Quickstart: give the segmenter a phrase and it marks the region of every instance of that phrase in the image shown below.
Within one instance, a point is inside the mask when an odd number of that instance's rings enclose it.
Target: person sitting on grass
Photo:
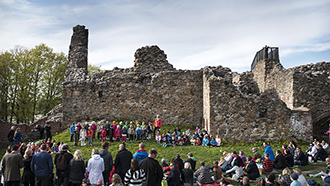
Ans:
[[[214,183],[220,183],[222,180],[222,170],[218,165],[218,161],[214,161],[213,164],[213,170],[212,168],[213,174],[212,178],[214,181]]]
[[[322,171],[316,174],[307,174],[307,176],[312,177],[321,177],[323,179],[327,176],[329,175],[330,171],[330,159],[328,156],[325,161],[327,166],[325,167],[327,168],[326,172],[324,172]]]
[[[184,144],[184,140],[180,137],[179,136],[177,142],[179,146],[182,146]]]
[[[301,147],[297,147],[295,152],[294,163],[296,165],[308,165],[308,163],[307,156],[301,151]]]
[[[265,180],[266,182],[265,186],[271,186],[275,185],[275,179],[276,177],[274,173],[271,173],[267,175]]]
[[[290,178],[292,182],[291,182],[290,186],[302,186],[302,185],[298,180],[299,177],[298,174],[294,174],[296,173],[292,174],[291,174]]]
[[[269,153],[265,153],[265,158],[266,158],[263,162],[263,168],[266,173],[269,173],[273,171],[273,163],[271,159],[269,159]]]
[[[217,143],[214,137],[212,137],[212,140],[210,142],[210,146],[212,147],[216,147],[217,145]]]
[[[292,154],[291,154],[289,149],[287,149],[283,152],[285,152],[284,159],[285,157],[286,166],[289,167],[293,167],[294,163],[294,159]]]
[[[286,161],[282,154],[280,150],[277,150],[276,152],[276,156],[273,164],[274,166],[274,168],[283,170],[286,166]]]
[[[239,156],[242,160],[243,165],[245,165],[246,159],[246,157],[244,155],[244,151],[242,150],[239,151]]]
[[[208,137],[207,134],[203,137],[202,146],[208,146],[209,142],[208,138],[206,137]]]
[[[157,143],[160,143],[161,141],[162,136],[160,135],[160,131],[156,131],[156,134],[155,139]]]
[[[217,147],[220,147],[221,145],[221,139],[218,134],[217,136],[216,134],[216,138],[215,139],[217,143]]]
[[[243,170],[245,177],[246,175],[249,179],[253,180],[257,180],[256,179],[261,176],[260,175],[258,168],[255,162],[253,161],[251,156],[248,156],[247,159],[247,164],[244,170]]]
[[[241,166],[240,165],[239,159],[235,159],[234,161],[234,165],[233,168],[230,169],[226,171],[226,174],[225,172],[224,177],[232,175],[232,179],[238,181],[238,179],[244,175],[243,172],[243,170]]]
[[[190,140],[191,145],[195,146],[196,140],[196,139],[192,137]]]
[[[253,147],[252,150],[253,154],[254,152],[253,156],[253,160],[258,163],[259,162],[261,161],[262,157],[260,153],[258,152],[256,147]]]
[[[327,152],[324,150],[320,144],[319,144],[315,147],[317,148],[317,152],[315,156],[315,162],[318,161],[325,161],[325,160],[328,156]]]
[[[240,183],[240,186],[250,186],[250,179],[246,176],[245,175]]]
[[[200,162],[200,167],[194,174],[194,176],[198,177],[198,182],[201,184],[209,184],[214,183],[214,182],[211,177],[210,170],[208,166],[205,166],[205,162],[203,161]]]
[[[294,168],[293,171],[293,173],[297,174],[299,177],[298,176],[298,180],[303,186],[307,186],[307,182],[305,178],[302,174],[302,171],[298,168]]]
[[[200,146],[202,143],[200,139],[201,138],[197,138],[195,144],[196,146]]]
[[[283,182],[287,184],[288,185],[290,185],[292,181],[291,181],[290,177],[291,173],[291,170],[289,168],[285,168],[284,170],[283,168],[282,175],[280,174],[278,178],[278,182]]]

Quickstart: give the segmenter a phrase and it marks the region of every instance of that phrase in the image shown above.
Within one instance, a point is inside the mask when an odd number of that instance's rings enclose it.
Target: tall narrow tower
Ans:
[[[78,25],[73,28],[73,34],[71,38],[71,43],[69,49],[68,62],[66,72],[66,80],[71,80],[69,79],[80,77],[78,76],[83,76],[87,75],[87,71],[88,47],[88,29],[85,29],[85,26]]]

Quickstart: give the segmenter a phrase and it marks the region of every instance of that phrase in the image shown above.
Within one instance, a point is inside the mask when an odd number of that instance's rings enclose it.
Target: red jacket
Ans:
[[[156,118],[154,123],[154,127],[156,127],[161,128],[162,122],[162,121],[159,117],[158,119]]]

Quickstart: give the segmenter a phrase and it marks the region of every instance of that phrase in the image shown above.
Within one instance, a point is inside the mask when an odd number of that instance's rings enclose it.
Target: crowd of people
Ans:
[[[312,178],[321,176],[325,183],[330,183],[330,158],[328,158],[329,146],[324,140],[320,144],[316,139],[304,153],[293,141],[274,152],[270,145],[263,143],[264,151],[262,155],[256,146],[252,148],[252,156],[245,156],[243,151],[223,152],[222,157],[214,160],[213,165],[206,165],[202,159],[199,163],[200,167],[196,170],[197,161],[192,152],[188,153],[186,161],[182,160],[179,153],[169,161],[163,158],[160,163],[155,159],[157,155],[157,149],[151,148],[148,153],[143,142],[151,139],[163,144],[164,147],[186,145],[200,145],[216,147],[221,146],[221,140],[218,136],[214,137],[208,135],[207,131],[197,128],[192,133],[189,128],[183,132],[177,126],[173,132],[160,134],[161,120],[157,115],[154,126],[136,123],[136,125],[121,122],[110,125],[107,121],[104,126],[100,123],[93,122],[89,125],[74,124],[70,125],[70,138],[74,145],[78,145],[79,139],[82,147],[88,140],[88,145],[93,146],[93,140],[102,140],[101,150],[93,147],[91,157],[86,163],[82,158],[82,151],[76,150],[73,155],[69,151],[69,145],[55,142],[50,136],[45,140],[43,139],[39,142],[25,144],[20,142],[16,143],[15,137],[19,131],[12,127],[8,134],[9,147],[1,162],[2,181],[6,185],[19,185],[21,181],[26,185],[65,185],[106,185],[121,186],[128,185],[159,186],[165,183],[170,186],[186,186],[212,184],[224,186],[233,181],[238,181],[241,185],[250,186],[250,181],[261,182],[268,186],[277,185],[283,186],[287,185],[298,186],[316,183]],[[310,179],[306,179],[295,165],[305,166],[311,163],[324,161],[327,165],[327,171],[316,174],[309,174]],[[124,142],[135,140],[143,141],[139,145],[137,151],[133,153],[127,150]],[[109,150],[109,142],[120,141],[117,155],[113,158]],[[278,176],[274,176],[279,170],[283,172]],[[23,168],[23,175],[20,176],[20,168]],[[134,133],[129,132],[130,128],[134,128]],[[51,153],[55,153],[54,160]],[[138,130],[145,131],[139,134]],[[265,179],[261,176],[265,174]],[[127,133],[122,131],[126,129]],[[54,176],[54,167],[56,171]]]

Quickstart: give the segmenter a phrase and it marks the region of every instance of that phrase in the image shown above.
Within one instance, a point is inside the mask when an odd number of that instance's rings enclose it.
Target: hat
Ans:
[[[258,149],[254,147],[253,146],[252,151],[256,150]]]
[[[68,144],[64,144],[62,147],[63,150],[67,150],[69,147],[69,145]]]
[[[167,161],[164,157],[161,161],[163,163]]]
[[[176,158],[180,158],[180,155],[178,154],[177,153]]]
[[[308,179],[307,181],[308,185],[312,186],[316,185],[315,186],[318,184],[312,179]]]
[[[299,174],[294,173],[290,175],[292,176],[291,177],[293,180],[297,180],[299,176],[297,175]]]

